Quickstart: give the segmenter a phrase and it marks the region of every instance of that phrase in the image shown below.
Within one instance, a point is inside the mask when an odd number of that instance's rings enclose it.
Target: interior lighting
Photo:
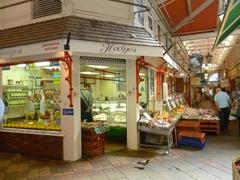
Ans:
[[[45,69],[50,69],[48,70],[56,69],[60,69],[60,67],[58,66],[49,66],[47,67],[42,67]]]
[[[18,67],[25,68],[26,64],[17,64],[16,66]]]
[[[111,78],[115,77],[115,75],[109,74],[104,74],[106,75],[102,75],[100,76]]]
[[[89,75],[96,75],[100,74],[96,72],[84,71],[85,72],[80,72],[80,74]]]
[[[184,73],[180,73],[180,76],[184,76],[185,74]]]
[[[35,63],[34,62],[35,66],[40,67],[50,66],[50,62],[48,61],[44,62],[41,62]]]
[[[94,65],[86,65],[89,67],[99,69],[105,69],[110,68],[108,66]]]
[[[145,74],[143,73],[139,73],[140,76],[145,76]]]

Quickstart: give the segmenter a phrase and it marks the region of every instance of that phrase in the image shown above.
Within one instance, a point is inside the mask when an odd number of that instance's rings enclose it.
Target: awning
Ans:
[[[223,22],[219,31],[215,42],[214,47],[218,46],[221,42],[229,36],[233,31],[239,27],[240,23],[240,1],[238,0],[229,0],[228,4],[227,9],[224,16]]]

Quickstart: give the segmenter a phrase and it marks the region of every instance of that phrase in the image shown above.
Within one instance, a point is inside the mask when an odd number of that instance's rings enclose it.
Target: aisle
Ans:
[[[192,180],[220,179],[227,180],[232,179],[231,161],[236,155],[240,154],[240,141],[239,137],[227,136],[219,135],[221,136],[207,136],[207,144],[205,150],[200,150],[189,148],[179,148],[172,149],[172,156],[162,155],[159,150],[147,151],[129,151],[125,150],[106,154],[105,156],[86,161],[83,160],[75,162],[65,162],[49,160],[39,160],[23,156],[0,153],[0,179],[4,179],[8,180],[15,179],[52,179],[56,180],[60,179],[65,180],[73,179],[94,180],[143,180],[171,180],[175,179]],[[145,160],[150,159],[149,163],[143,171],[134,167],[138,166],[137,162]]]

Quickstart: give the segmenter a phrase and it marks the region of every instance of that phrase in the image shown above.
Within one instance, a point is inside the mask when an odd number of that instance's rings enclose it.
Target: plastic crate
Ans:
[[[178,140],[178,146],[183,145],[188,146],[197,147],[201,149],[203,149],[205,146],[205,142],[203,143],[199,140],[194,138],[190,138],[184,137],[186,138],[182,138],[179,142]]]

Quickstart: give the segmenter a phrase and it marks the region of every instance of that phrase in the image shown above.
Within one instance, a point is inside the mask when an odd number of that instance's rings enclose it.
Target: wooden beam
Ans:
[[[211,4],[215,1],[213,0],[210,0],[206,1],[199,6],[198,8],[193,11],[192,12],[190,16],[188,16],[185,18],[175,26],[175,30],[177,31],[178,30],[184,26],[195,17],[198,15],[204,10]]]
[[[187,3],[189,16],[191,16],[192,12],[191,0],[187,0]]]

